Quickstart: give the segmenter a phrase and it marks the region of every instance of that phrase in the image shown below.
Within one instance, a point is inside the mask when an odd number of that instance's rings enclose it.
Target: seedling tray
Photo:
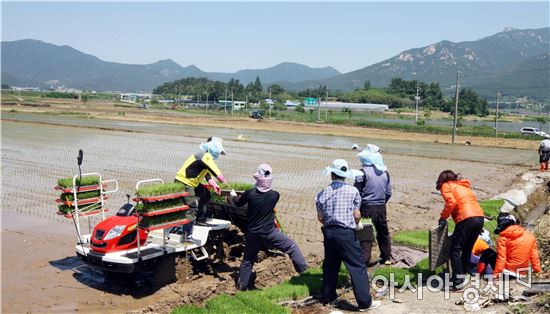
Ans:
[[[102,197],[97,197],[93,198],[83,199],[78,200],[78,204],[80,205],[84,205],[89,204],[100,202],[101,198]],[[56,199],[56,203],[60,204],[64,204],[68,206],[74,206],[75,202],[66,200]],[[108,199],[108,196],[103,196],[104,201],[105,200]]]
[[[165,209],[161,209],[156,211],[152,211],[148,212],[140,213],[141,216],[146,217],[158,216],[159,215],[167,214],[180,211],[188,210],[189,208],[188,204],[183,206],[175,207]]]
[[[104,185],[92,185],[80,186],[79,190],[78,190],[80,194],[80,192],[84,192],[93,191],[101,189],[101,187],[106,188],[106,184],[102,184]],[[72,187],[70,188],[66,188],[62,186],[55,186],[54,189],[62,192],[63,193],[74,193],[74,191]]]
[[[89,212],[83,212],[78,215],[80,217],[91,216],[96,215],[101,213],[101,209],[96,209],[98,210],[87,211]],[[66,218],[73,218],[73,214],[69,213],[66,213],[66,214],[59,211],[59,212],[56,213],[63,216]],[[107,212],[110,210],[106,208],[102,211]]]
[[[167,200],[172,199],[189,196],[189,192],[182,192],[178,193],[163,195],[156,196],[142,197],[137,197],[133,198],[133,201],[138,202],[155,202]]]
[[[174,221],[157,225],[155,225],[147,227],[140,227],[140,229],[146,231],[150,231],[168,228],[185,224],[189,223],[193,220],[186,219],[182,219],[184,220]]]

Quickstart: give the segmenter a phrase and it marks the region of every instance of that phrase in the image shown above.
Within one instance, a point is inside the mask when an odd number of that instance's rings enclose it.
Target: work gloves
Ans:
[[[238,196],[235,190],[233,188],[230,192],[230,196],[233,198]]]
[[[447,220],[442,218],[440,218],[438,222],[440,228],[446,227],[444,226],[447,225]]]
[[[216,182],[212,177],[208,182],[212,187],[218,196],[219,195],[221,194],[221,190],[217,183]]]

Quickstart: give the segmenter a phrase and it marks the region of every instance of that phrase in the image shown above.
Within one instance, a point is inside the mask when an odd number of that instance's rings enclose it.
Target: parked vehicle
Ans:
[[[521,134],[528,135],[536,135],[546,137],[550,136],[546,133],[541,131],[537,128],[529,127],[523,127],[521,130]]]

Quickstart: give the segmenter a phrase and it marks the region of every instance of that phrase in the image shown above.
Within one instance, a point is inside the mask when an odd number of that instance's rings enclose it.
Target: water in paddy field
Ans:
[[[2,210],[13,211],[43,219],[70,222],[56,214],[57,206],[54,200],[60,195],[53,189],[58,178],[74,176],[78,171],[76,159],[79,148],[84,150],[83,172],[100,172],[104,179],[117,179],[121,189],[106,202],[112,214],[126,201],[126,194],[132,195],[138,180],[160,178],[171,183],[176,172],[188,156],[198,150],[198,145],[210,135],[222,136],[228,155],[219,157],[218,164],[229,181],[253,182],[252,175],[258,164],[266,162],[273,166],[275,175],[274,188],[282,194],[277,208],[285,229],[307,251],[308,244],[313,249],[319,247],[320,233],[315,211],[314,200],[316,194],[330,182],[329,177],[323,175],[322,170],[336,158],[345,158],[355,169],[360,166],[355,151],[350,150],[353,143],[363,146],[370,141],[366,139],[292,133],[184,126],[124,121],[89,119],[62,116],[29,114],[2,114],[4,119],[51,123],[47,124],[2,121]],[[526,170],[524,165],[534,160],[536,152],[521,150],[412,142],[397,140],[373,140],[372,142],[382,147],[385,161],[392,176],[394,195],[390,201],[388,215],[394,229],[429,226],[436,220],[437,212],[442,205],[440,196],[434,193],[434,183],[440,171],[447,169],[456,170],[471,180],[479,199],[489,198],[499,193],[520,173]],[[245,141],[235,140],[242,133]],[[95,219],[89,225],[95,226]],[[71,126],[87,126],[77,128]]]
[[[80,126],[104,128],[137,132],[145,132],[184,136],[198,137],[198,142],[210,135],[216,135],[227,140],[236,139],[241,133],[247,141],[289,145],[299,145],[329,148],[350,149],[354,143],[363,148],[368,143],[374,143],[381,147],[384,153],[465,160],[509,164],[533,164],[533,151],[516,149],[498,148],[476,147],[474,137],[474,146],[453,145],[437,143],[413,142],[405,140],[369,139],[367,128],[365,131],[367,138],[348,137],[265,131],[232,129],[224,128],[175,125],[111,120],[90,119],[67,116],[14,113],[3,113],[3,118],[22,121],[43,122],[75,126]]]

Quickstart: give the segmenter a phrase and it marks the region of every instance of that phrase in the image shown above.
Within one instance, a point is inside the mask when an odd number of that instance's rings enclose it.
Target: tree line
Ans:
[[[191,77],[164,84],[154,89],[153,93],[168,96],[189,95],[194,99],[216,101],[226,99],[248,100],[253,103],[260,102],[269,97],[281,103],[287,100],[298,100],[307,97],[323,98],[327,96],[342,102],[386,104],[391,108],[414,107],[418,88],[419,102],[423,109],[431,110],[436,109],[446,112],[454,113],[454,98],[445,98],[440,84],[435,82],[430,83],[414,80],[405,80],[401,78],[393,78],[387,88],[373,88],[367,79],[363,87],[350,92],[341,92],[328,89],[326,85],[321,85],[316,88],[310,88],[300,91],[287,91],[278,84],[272,84],[264,87],[258,75],[254,81],[245,85],[237,79],[232,79],[227,82],[215,81],[204,78],[197,78]],[[487,101],[470,89],[461,89],[459,96],[459,114],[484,116],[488,114]]]

